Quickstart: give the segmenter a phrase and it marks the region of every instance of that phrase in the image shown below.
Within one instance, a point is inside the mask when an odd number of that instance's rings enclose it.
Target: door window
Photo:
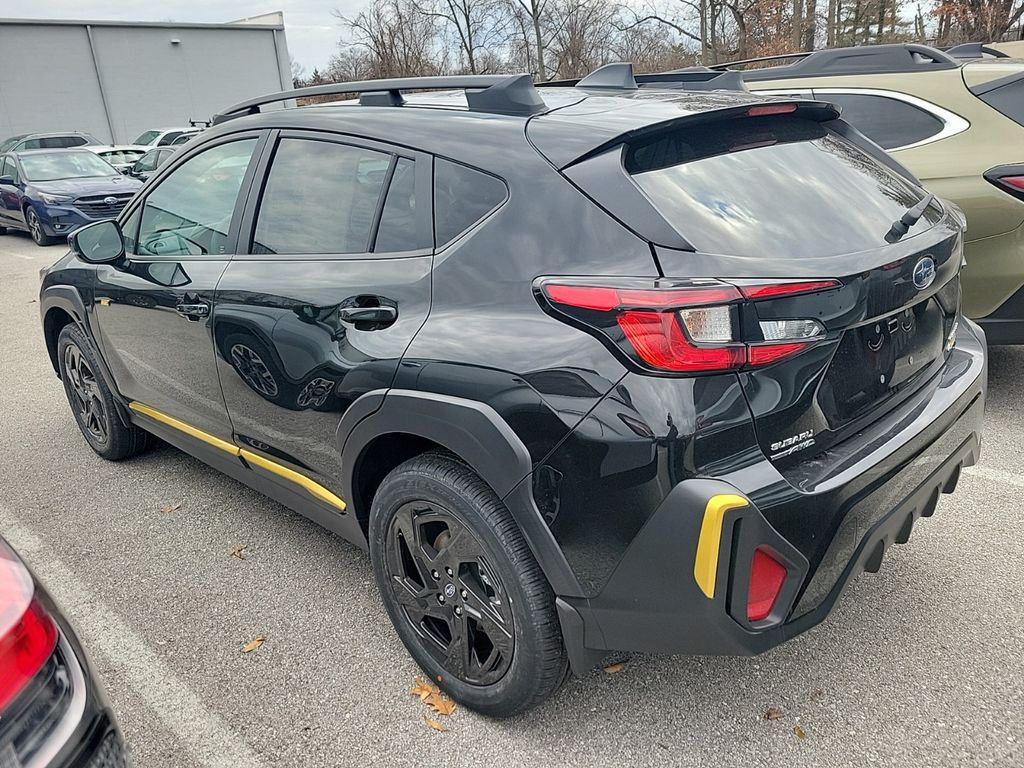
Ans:
[[[923,109],[898,99],[868,94],[848,93],[822,93],[817,98],[834,103],[842,108],[841,117],[883,148],[892,149],[918,143],[939,134],[946,124],[938,117]]]
[[[281,141],[278,145],[260,203],[252,249],[254,254],[334,254],[363,253],[369,250],[370,237],[391,158],[389,154],[358,147],[326,141],[288,138]]]
[[[429,243],[421,242],[416,224],[415,176],[416,168],[414,161],[406,158],[398,158],[383,208],[373,251],[380,253],[399,252],[429,247]]]
[[[161,181],[148,195],[143,204],[136,253],[144,255],[192,255],[225,253],[232,217],[243,179],[256,144],[256,139],[245,139],[215,146],[189,159]]]
[[[146,172],[154,170],[156,166],[156,162],[159,152],[151,150],[142,156],[135,164],[134,169],[137,172]]]
[[[177,138],[182,135],[182,131],[172,131],[165,134],[158,142],[158,146],[165,146],[170,144]]]
[[[4,157],[0,162],[0,177],[5,176],[10,176],[16,179],[17,173],[13,161],[10,157]]]

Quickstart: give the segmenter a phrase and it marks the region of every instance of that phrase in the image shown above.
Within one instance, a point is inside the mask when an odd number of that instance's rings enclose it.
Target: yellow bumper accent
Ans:
[[[340,498],[323,486],[304,475],[267,458],[235,445],[141,403],[132,401],[128,404],[130,409],[182,432],[205,443],[288,480],[300,486],[316,498],[342,511],[346,510],[346,503]]]
[[[699,587],[708,599],[714,599],[722,530],[725,515],[729,510],[748,506],[748,501],[740,496],[731,494],[715,495],[707,503],[703,518],[697,546],[694,567],[694,577]]]

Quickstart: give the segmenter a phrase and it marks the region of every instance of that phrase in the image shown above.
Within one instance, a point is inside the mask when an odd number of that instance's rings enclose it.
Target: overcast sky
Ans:
[[[365,0],[267,0],[263,3],[245,0],[171,0],[164,2],[133,0],[32,0],[13,9],[13,3],[0,11],[0,17],[15,18],[33,18],[197,22],[225,22],[278,10],[284,12],[287,41],[290,54],[310,72],[315,67],[324,67],[335,48],[342,31],[331,12],[335,7],[348,16],[365,5]]]

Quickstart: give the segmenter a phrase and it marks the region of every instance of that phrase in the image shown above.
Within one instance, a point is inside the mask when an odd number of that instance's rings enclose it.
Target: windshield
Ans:
[[[131,143],[139,145],[151,145],[159,135],[160,132],[155,130],[150,130],[144,132]]]
[[[111,176],[118,175],[117,171],[107,162],[93,153],[84,151],[69,151],[48,153],[22,155],[20,159],[25,178],[30,181],[50,181],[64,179]]]
[[[130,164],[135,162],[144,153],[140,150],[114,150],[110,151],[98,153],[100,157],[113,164]]]

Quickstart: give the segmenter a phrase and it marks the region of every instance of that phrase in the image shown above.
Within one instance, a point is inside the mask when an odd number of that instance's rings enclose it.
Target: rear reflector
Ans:
[[[57,640],[57,629],[53,620],[34,596],[33,582],[27,570],[10,550],[0,540],[0,712],[4,709],[32,679],[54,651]]]
[[[747,607],[747,615],[748,621],[755,622],[763,620],[770,615],[787,576],[787,569],[779,562],[764,548],[758,548],[754,553],[751,568],[748,592]]]
[[[842,285],[834,280],[763,282],[743,279],[736,285],[716,279],[678,281],[662,286],[659,281],[625,278],[622,285],[589,283],[589,279],[570,278],[565,280],[540,279],[538,285],[549,306],[609,341],[644,368],[676,373],[703,373],[732,371],[747,367],[771,364],[799,353],[826,337],[825,328],[816,320],[802,318],[764,321],[752,326],[762,332],[743,339],[740,327],[751,328],[741,322],[741,311],[752,312],[742,304],[838,288]]]

